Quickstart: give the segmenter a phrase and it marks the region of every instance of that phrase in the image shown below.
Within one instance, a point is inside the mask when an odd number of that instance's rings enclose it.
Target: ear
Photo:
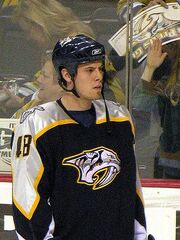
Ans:
[[[71,82],[72,81],[71,76],[66,68],[64,68],[61,70],[61,74],[63,78],[67,83],[67,84]]]

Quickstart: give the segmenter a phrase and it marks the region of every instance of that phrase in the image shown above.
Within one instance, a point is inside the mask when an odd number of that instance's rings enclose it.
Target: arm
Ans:
[[[52,183],[50,182],[50,178],[51,172],[50,167],[48,170],[48,159],[45,146],[43,146],[43,143],[39,144],[35,139],[36,134],[35,129],[35,121],[33,114],[29,118],[27,117],[25,121],[17,126],[14,136],[12,147],[12,161],[13,183],[13,213],[16,230],[19,239],[48,239],[53,237],[54,226],[54,222],[52,214],[51,207],[48,201],[52,187]]]
[[[161,41],[157,38],[153,39],[149,46],[147,56],[147,61],[144,72],[143,71],[142,79],[148,82],[151,82],[152,77],[155,70],[162,64],[164,60],[167,55],[167,53],[166,52],[162,52],[162,46]]]
[[[157,97],[156,96],[160,94],[161,90],[160,86],[152,81],[153,74],[156,69],[157,68],[161,65],[167,55],[167,53],[163,53],[162,50],[162,45],[159,39],[153,39],[148,49],[147,60],[145,68],[140,81],[136,87],[133,93],[133,107],[134,107],[139,110],[144,111],[152,111],[157,101]]]
[[[136,207],[135,220],[134,227],[135,231],[134,240],[155,240],[155,239],[151,234],[147,234],[146,226],[146,222],[144,208],[144,202],[142,190],[141,184],[138,172],[138,168],[137,170],[136,187]]]
[[[145,81],[141,79],[140,79],[139,83],[136,86],[133,92],[132,103],[133,108],[134,108],[139,111],[149,112],[153,111],[157,103],[157,96],[152,94],[151,89],[150,91],[150,86],[145,87],[146,83],[149,84],[149,83]],[[143,90],[146,89],[145,91]]]
[[[134,231],[135,231],[134,240],[147,240],[147,236],[146,223],[144,207],[144,200],[142,191],[141,184],[138,171],[138,168],[136,168],[136,209],[135,214]]]

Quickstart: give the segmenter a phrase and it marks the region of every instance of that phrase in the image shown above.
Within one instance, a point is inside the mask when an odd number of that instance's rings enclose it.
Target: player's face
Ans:
[[[89,63],[85,64],[81,64],[78,66],[77,73],[74,79],[75,81],[75,87],[78,94],[82,100],[92,100],[99,99],[101,96],[102,87],[103,83],[103,76],[104,74],[102,61],[96,61]]]

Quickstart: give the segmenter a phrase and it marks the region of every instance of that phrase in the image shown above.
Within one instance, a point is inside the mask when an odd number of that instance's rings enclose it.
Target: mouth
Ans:
[[[101,90],[102,89],[102,85],[97,85],[99,86],[95,86],[94,89]]]

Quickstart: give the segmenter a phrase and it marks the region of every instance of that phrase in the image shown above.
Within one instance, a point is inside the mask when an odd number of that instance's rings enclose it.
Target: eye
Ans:
[[[95,70],[93,68],[89,68],[86,70],[90,73],[91,73]]]

